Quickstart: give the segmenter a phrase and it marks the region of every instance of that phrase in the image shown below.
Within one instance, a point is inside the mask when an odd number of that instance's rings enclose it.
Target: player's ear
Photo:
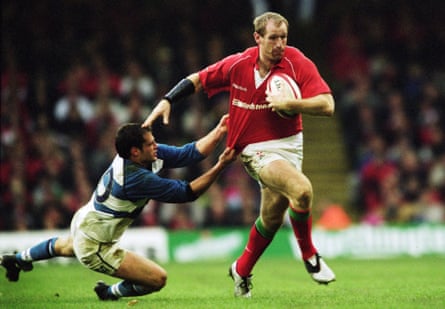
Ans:
[[[261,37],[259,33],[258,32],[254,32],[253,35],[255,42],[258,44],[260,40],[260,36]]]
[[[137,156],[139,153],[139,149],[136,147],[131,147],[131,148],[130,152],[132,156]]]

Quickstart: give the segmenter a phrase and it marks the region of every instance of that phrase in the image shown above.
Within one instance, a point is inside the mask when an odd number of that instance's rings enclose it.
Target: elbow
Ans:
[[[332,95],[328,95],[326,99],[326,102],[323,109],[322,114],[324,116],[331,117],[334,115],[335,109],[335,103]]]
[[[198,191],[195,187],[195,190],[193,189],[191,184],[189,182],[189,185],[187,187],[187,202],[192,202],[198,199],[202,192]]]
[[[192,193],[194,194],[190,196],[188,202],[193,202],[195,201],[200,197],[201,193]]]
[[[187,76],[188,79],[193,83],[195,88],[195,92],[197,92],[201,90],[201,84],[198,71]]]

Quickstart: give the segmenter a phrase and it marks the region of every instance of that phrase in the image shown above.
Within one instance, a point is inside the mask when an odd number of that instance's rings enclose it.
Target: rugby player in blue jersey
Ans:
[[[18,281],[20,271],[30,271],[33,267],[32,262],[60,256],[67,257],[76,257],[83,265],[92,270],[124,280],[110,286],[101,281],[96,284],[94,289],[100,300],[116,300],[122,297],[143,295],[158,291],[166,285],[167,272],[152,260],[119,247],[118,240],[151,199],[171,203],[182,203],[194,200],[209,188],[224,168],[236,159],[235,151],[226,147],[214,166],[200,176],[190,182],[182,180],[162,178],[156,174],[162,168],[177,168],[197,163],[207,157],[224,137],[227,131],[228,116],[224,115],[216,127],[209,133],[197,141],[186,144],[181,147],[162,144],[157,144],[150,128],[143,127],[139,124],[125,124],[118,130],[115,141],[117,154],[112,163],[102,176],[90,201],[76,212],[72,219],[70,237],[59,237],[51,238],[17,254],[1,256],[1,265],[6,268],[6,276],[9,281]]]

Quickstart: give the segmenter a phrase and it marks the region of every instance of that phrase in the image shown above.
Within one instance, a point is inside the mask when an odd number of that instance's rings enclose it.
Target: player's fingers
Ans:
[[[228,114],[226,114],[222,116],[219,122],[218,126],[221,127],[226,126],[227,124],[228,118]]]
[[[233,160],[235,157],[235,150],[231,148],[227,147],[224,152],[224,153],[227,157],[229,160]]]
[[[149,115],[149,118],[148,116],[142,125],[142,127],[150,127],[152,123],[151,117]]]
[[[142,125],[142,127],[147,127],[152,126],[155,120],[161,116],[161,113],[158,111],[154,110],[146,119]],[[169,114],[168,112],[166,117],[164,111],[163,118],[163,122],[164,124],[168,124],[168,118]],[[166,121],[164,120],[167,119]]]
[[[272,94],[268,94],[265,98],[266,101],[270,103],[271,102],[272,102],[275,96]]]
[[[164,125],[168,125],[169,123],[169,113],[164,113],[163,116],[163,123]]]

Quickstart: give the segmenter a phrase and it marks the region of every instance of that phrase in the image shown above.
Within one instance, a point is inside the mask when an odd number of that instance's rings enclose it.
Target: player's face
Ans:
[[[255,37],[260,49],[261,57],[265,60],[271,61],[273,63],[279,62],[283,58],[285,48],[287,44],[288,29],[285,23],[281,23],[278,27],[273,21],[269,21],[266,27],[265,35],[261,36],[258,33]]]
[[[144,134],[144,142],[142,145],[142,151],[140,151],[140,153],[139,160],[142,165],[146,165],[150,164],[156,160],[157,158],[157,149],[158,147],[153,135],[149,132],[148,132]]]

